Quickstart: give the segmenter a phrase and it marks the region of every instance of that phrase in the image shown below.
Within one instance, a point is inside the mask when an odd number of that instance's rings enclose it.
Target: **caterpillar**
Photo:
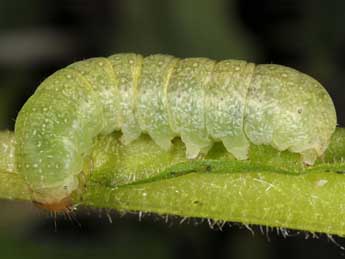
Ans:
[[[116,130],[122,130],[121,142],[126,145],[139,137],[141,133],[147,133],[162,150],[170,150],[173,137],[180,137],[185,144],[187,158],[192,159],[206,153],[215,141],[222,141],[225,147],[236,159],[243,160],[248,159],[248,151],[250,143],[256,145],[270,145],[279,151],[286,150],[301,154],[301,161],[311,166],[325,152],[336,126],[336,112],[332,101],[326,90],[313,78],[292,68],[273,64],[256,65],[247,61],[229,59],[217,62],[207,58],[190,58],[180,59],[170,55],[155,54],[146,57],[132,53],[123,53],[106,57],[98,57],[76,62],[54,73],[42,82],[20,111],[16,120],[15,128],[17,169],[33,192],[33,200],[47,208],[59,210],[68,206],[70,194],[78,188],[78,177],[90,152],[94,138],[101,134],[107,135]]]

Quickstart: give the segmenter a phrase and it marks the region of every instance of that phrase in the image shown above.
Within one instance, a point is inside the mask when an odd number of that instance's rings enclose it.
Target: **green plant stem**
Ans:
[[[221,144],[216,144],[207,156],[194,160],[186,160],[184,146],[178,138],[174,142],[174,148],[169,152],[162,151],[146,135],[128,146],[120,145],[118,133],[98,138],[85,166],[85,179],[80,179],[85,185],[72,196],[75,204],[126,211],[138,211],[174,215],[185,217],[198,217],[221,221],[239,222],[247,224],[259,224],[272,227],[281,227],[345,236],[345,223],[343,219],[345,212],[345,162],[345,129],[338,128],[324,157],[312,167],[305,167],[301,162],[299,155],[288,152],[279,152],[268,146],[251,146],[248,161],[238,161],[225,151]],[[32,200],[30,192],[20,175],[16,174],[14,155],[14,135],[9,132],[2,132],[0,136],[0,198],[7,199]]]

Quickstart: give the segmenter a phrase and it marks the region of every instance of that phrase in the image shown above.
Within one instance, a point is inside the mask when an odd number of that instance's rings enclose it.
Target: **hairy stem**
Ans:
[[[251,146],[248,161],[237,161],[227,152],[221,144],[216,144],[207,156],[192,160],[186,160],[184,146],[179,139],[175,139],[173,149],[169,152],[164,152],[146,136],[127,146],[120,145],[118,133],[100,137],[95,142],[93,150],[86,164],[83,176],[80,180],[84,184],[73,197],[75,203],[93,207],[110,208],[122,211],[138,211],[177,215],[184,217],[196,217],[209,218],[216,221],[233,221],[248,224],[260,224],[273,227],[283,227],[345,236],[345,224],[342,217],[345,213],[345,161],[345,129],[338,128],[324,157],[312,167],[304,167],[298,154],[287,152],[279,152],[268,146]],[[14,151],[14,135],[10,132],[2,132],[0,136],[0,199],[10,199],[31,200],[30,192],[22,178],[16,173]]]

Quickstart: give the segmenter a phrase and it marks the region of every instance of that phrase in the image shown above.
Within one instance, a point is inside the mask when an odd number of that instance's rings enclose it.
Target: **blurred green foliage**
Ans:
[[[329,91],[335,102],[340,124],[344,126],[345,118],[344,85],[345,53],[345,30],[343,25],[345,21],[345,2],[341,0],[322,1],[318,0],[266,0],[262,1],[248,0],[173,0],[169,1],[149,0],[106,0],[92,1],[70,0],[51,1],[37,0],[2,0],[0,4],[0,129],[12,129],[17,112],[41,81],[56,70],[79,59],[95,56],[105,56],[116,52],[133,51],[144,54],[157,53],[168,53],[183,57],[192,56],[204,56],[217,59],[240,58],[262,63],[278,63],[288,65],[306,72],[319,79]],[[225,228],[223,232],[210,230],[207,224],[196,227],[191,224],[179,224],[178,219],[170,229],[162,218],[156,222],[151,218],[139,223],[136,217],[116,218],[113,224],[108,223],[104,211],[99,219],[95,212],[81,213],[78,217],[82,226],[78,227],[76,223],[72,224],[62,216],[57,219],[57,232],[54,232],[54,220],[26,205],[1,203],[0,224],[0,244],[1,258],[60,258],[69,255],[86,258],[96,255],[105,258],[273,258],[337,257],[341,255],[334,245],[323,240],[304,240],[304,235],[289,240],[285,240],[269,231],[272,242],[268,243],[265,234],[256,234],[253,238],[249,231]]]

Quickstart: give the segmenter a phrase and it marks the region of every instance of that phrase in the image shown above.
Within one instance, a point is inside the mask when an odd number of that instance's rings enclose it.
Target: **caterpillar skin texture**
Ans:
[[[140,133],[147,133],[164,150],[169,150],[173,138],[179,135],[186,146],[186,157],[195,158],[201,153],[206,153],[215,141],[222,141],[227,150],[238,159],[247,159],[249,143],[270,145],[279,150],[287,150],[300,154],[304,163],[312,165],[317,158],[323,154],[336,127],[336,115],[334,106],[330,97],[324,88],[315,80],[307,75],[290,68],[279,65],[258,65],[239,60],[226,60],[217,62],[206,58],[192,58],[180,59],[167,55],[152,55],[145,58],[137,54],[127,53],[114,55],[107,58],[93,58],[74,63],[56,72],[42,82],[34,94],[26,103],[19,113],[15,127],[17,168],[33,191],[33,201],[59,208],[61,201],[65,203],[70,194],[78,188],[78,176],[82,170],[86,157],[90,152],[94,138],[100,134],[108,134],[116,130],[121,130],[123,134],[121,138],[122,143],[127,144],[139,137]]]

